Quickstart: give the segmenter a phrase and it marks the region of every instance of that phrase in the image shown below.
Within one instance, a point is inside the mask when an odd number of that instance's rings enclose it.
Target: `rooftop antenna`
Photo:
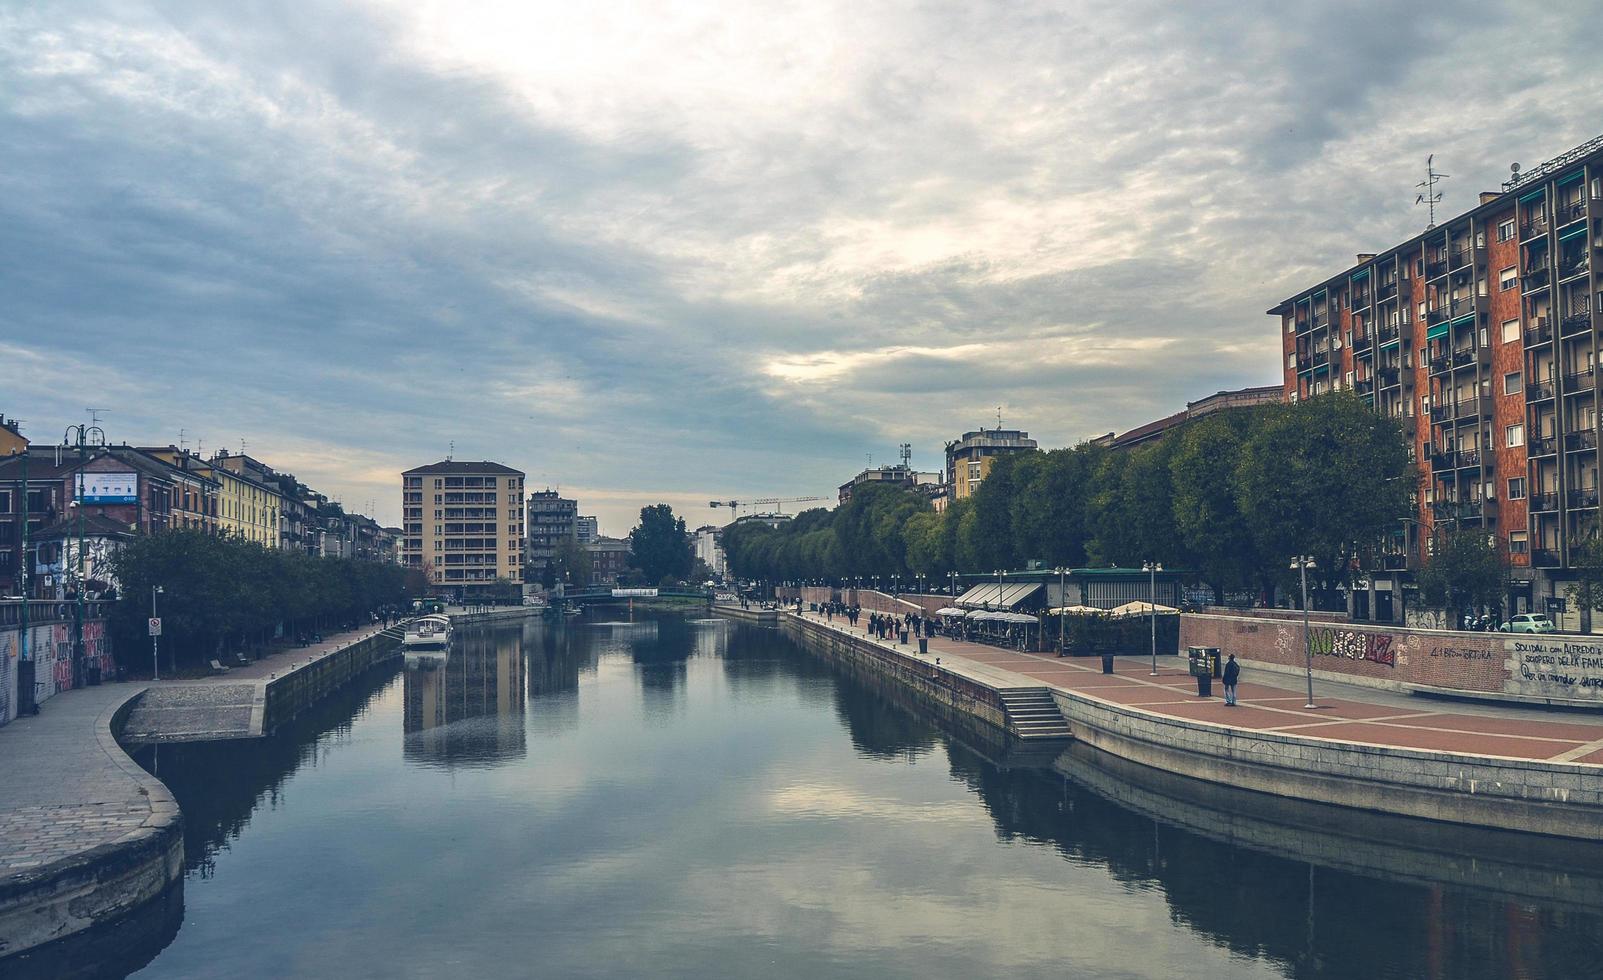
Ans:
[[[1436,184],[1442,179],[1448,178],[1450,175],[1434,172],[1433,161],[1434,154],[1427,156],[1427,178],[1415,186],[1423,189],[1423,193],[1416,196],[1415,205],[1424,204],[1428,206],[1429,222],[1427,230],[1433,229],[1436,225],[1434,214],[1435,205],[1442,200],[1443,194],[1436,190]]]
[[[454,440],[449,441],[449,450],[446,462],[452,461],[454,454]]]
[[[241,437],[240,442],[240,455],[245,457],[247,448],[247,442],[244,437]]]
[[[998,406],[997,411],[997,427],[999,431],[1002,427],[1003,419],[1003,411],[1001,406]]]
[[[872,459],[872,452],[866,453],[867,461],[867,465],[870,470],[873,466]]]
[[[911,445],[908,443],[901,443],[899,449],[899,453],[901,464],[904,469],[909,467],[911,452]]]
[[[186,449],[186,428],[181,428],[179,432],[179,447],[181,451]]]
[[[105,409],[87,408],[84,410],[89,413],[91,417],[91,425],[98,425],[101,413],[109,411]]]

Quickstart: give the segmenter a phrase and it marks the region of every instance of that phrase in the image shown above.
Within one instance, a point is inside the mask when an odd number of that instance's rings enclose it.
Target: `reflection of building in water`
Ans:
[[[408,760],[452,765],[493,763],[526,755],[524,719],[524,671],[519,628],[488,629],[471,627],[455,631],[448,655],[441,661],[409,665],[404,676],[404,754]]]
[[[590,645],[574,640],[578,632],[560,624],[552,625],[529,621],[523,628],[523,647],[527,655],[527,693],[532,708],[530,715],[537,735],[568,731],[578,728],[579,679],[581,672],[595,668],[594,652]]]

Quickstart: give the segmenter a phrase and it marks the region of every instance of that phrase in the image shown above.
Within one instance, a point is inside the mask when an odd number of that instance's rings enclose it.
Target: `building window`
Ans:
[[[1505,431],[1506,439],[1506,446],[1512,448],[1524,445],[1524,441],[1523,424],[1514,424],[1506,427]]]
[[[1517,477],[1508,479],[1508,499],[1512,501],[1524,499],[1526,495],[1526,481],[1524,477]]]
[[[1524,531],[1511,531],[1509,535],[1509,552],[1512,554],[1523,555],[1528,553],[1528,532]]]
[[[1509,395],[1519,393],[1522,389],[1522,374],[1519,372],[1512,372],[1504,375],[1504,393]]]
[[[1512,218],[1499,223],[1497,230],[1498,242],[1506,242],[1513,239],[1515,235],[1516,222]]]
[[[1513,267],[1509,267],[1500,271],[1499,276],[1499,287],[1500,291],[1506,291],[1515,287],[1518,280],[1517,268]]]

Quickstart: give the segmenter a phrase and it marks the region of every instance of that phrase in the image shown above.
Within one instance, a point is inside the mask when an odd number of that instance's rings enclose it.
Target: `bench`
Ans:
[[[241,667],[250,665],[251,661],[249,657],[242,651],[236,652],[236,665]]]
[[[210,666],[214,674],[224,674],[228,672],[230,668],[220,663],[220,661],[216,659],[212,659],[210,662]]]

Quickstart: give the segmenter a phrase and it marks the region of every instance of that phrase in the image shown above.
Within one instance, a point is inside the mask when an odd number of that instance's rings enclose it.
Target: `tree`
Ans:
[[[1458,614],[1467,610],[1487,609],[1501,610],[1509,569],[1507,558],[1494,533],[1480,529],[1463,528],[1434,535],[1430,556],[1417,575],[1422,603],[1444,613],[1444,626],[1455,627]],[[1603,595],[1594,597],[1603,601]]]
[[[683,519],[674,517],[671,507],[664,503],[641,508],[640,524],[631,531],[630,540],[635,563],[646,581],[655,582],[669,576],[683,579],[691,570],[694,556]]]
[[[1577,579],[1567,590],[1568,596],[1578,609],[1603,610],[1603,541],[1595,526],[1583,528],[1580,536],[1571,548],[1570,563]]]
[[[551,585],[546,588],[554,588],[556,582],[561,581],[573,587],[583,587],[590,583],[593,572],[593,557],[575,538],[565,538],[557,543],[552,560],[548,560],[547,567],[551,572]]]
[[[1409,463],[1406,444],[1397,421],[1379,416],[1351,392],[1337,392],[1266,411],[1245,444],[1236,471],[1238,509],[1246,516],[1263,567],[1283,579],[1290,574],[1284,570],[1294,556],[1311,555],[1317,562],[1316,582],[1325,607],[1333,606],[1336,586],[1350,581],[1360,547],[1378,539],[1408,514]]]
[[[1252,409],[1232,409],[1195,421],[1179,434],[1170,463],[1173,491],[1174,524],[1178,536],[1205,581],[1214,588],[1214,602],[1223,603],[1225,593],[1252,585],[1266,563],[1247,517],[1239,506],[1236,473],[1253,423],[1260,415]]]

